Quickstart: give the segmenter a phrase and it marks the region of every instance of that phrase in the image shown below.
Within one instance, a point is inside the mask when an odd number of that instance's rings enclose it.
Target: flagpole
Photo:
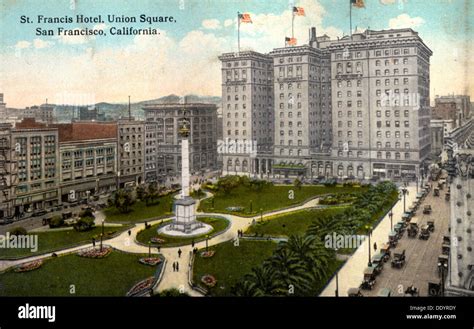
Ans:
[[[292,13],[292,38],[294,38],[294,25],[295,13],[293,8]]]
[[[352,41],[352,7],[353,5],[352,1],[349,1],[350,7],[350,37]]]
[[[240,13],[239,11],[237,17],[238,15],[238,54],[240,54]]]

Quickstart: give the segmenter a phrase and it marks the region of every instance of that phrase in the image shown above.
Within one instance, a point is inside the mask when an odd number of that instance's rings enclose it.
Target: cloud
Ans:
[[[203,28],[212,30],[219,29],[221,28],[220,21],[217,19],[207,19],[202,22],[202,26]]]
[[[394,18],[390,19],[389,22],[389,27],[393,29],[402,28],[416,28],[424,24],[425,22],[424,18],[418,17],[411,17],[407,14],[402,14]]]
[[[18,41],[15,45],[15,48],[18,49],[25,49],[30,47],[31,43],[27,41],[23,40],[22,41]]]
[[[42,40],[38,38],[33,40],[33,44],[36,49],[40,49],[52,47],[50,46],[54,45],[54,42]]]
[[[233,25],[234,24],[234,20],[232,19],[226,19],[224,22],[224,27],[228,27]]]

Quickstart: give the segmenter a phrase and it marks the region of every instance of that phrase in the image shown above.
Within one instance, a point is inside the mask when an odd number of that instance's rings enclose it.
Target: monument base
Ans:
[[[176,217],[173,220],[171,224],[167,226],[168,230],[182,232],[186,234],[193,234],[197,229],[203,228],[204,224],[196,220],[196,213],[195,211],[196,203],[194,199],[188,196],[186,196],[176,200],[175,199],[174,204]]]

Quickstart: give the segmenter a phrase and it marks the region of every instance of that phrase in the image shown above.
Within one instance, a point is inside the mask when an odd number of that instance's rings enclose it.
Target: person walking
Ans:
[[[377,245],[375,241],[374,244],[374,251],[377,251]]]
[[[176,262],[176,272],[179,272],[179,264],[180,263]]]
[[[178,257],[180,258],[182,253],[181,249],[179,249],[178,252]]]
[[[192,244],[191,242],[192,248],[194,248],[195,244],[195,242],[193,238],[192,240]]]
[[[96,241],[94,237],[93,236],[92,241],[93,247],[95,247],[96,243]]]
[[[173,267],[173,272],[177,271],[176,270],[176,264],[174,261],[172,265]]]
[[[128,235],[131,236],[131,230],[128,230]]]

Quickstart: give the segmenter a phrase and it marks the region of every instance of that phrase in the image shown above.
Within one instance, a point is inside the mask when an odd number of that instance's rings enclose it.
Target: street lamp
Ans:
[[[261,219],[260,217],[261,221],[263,221],[263,210],[264,209],[260,208],[260,215]]]
[[[365,227],[367,231],[368,239],[368,266],[370,267],[372,266],[371,257],[371,241],[372,227],[370,225],[366,225]]]
[[[206,235],[206,253],[208,250],[208,245],[209,235]]]
[[[404,185],[401,189],[402,194],[403,196],[403,200],[404,212],[406,212],[406,196],[408,193],[408,189]]]
[[[448,265],[445,263],[438,262],[438,267],[441,271],[441,296],[444,297],[445,291],[445,272],[447,269]]]
[[[339,288],[338,273],[340,271],[336,271],[336,284],[335,297],[339,297]],[[337,254],[338,248],[335,248],[336,256],[337,258]]]
[[[149,250],[148,257],[151,258],[151,243],[149,240],[148,244],[149,246]]]
[[[103,241],[103,234],[101,234],[100,237],[100,250],[102,253]]]
[[[393,230],[393,206],[392,209],[390,211],[389,215],[391,226],[391,230]]]
[[[104,235],[104,224],[105,220],[103,219],[101,223],[102,225],[102,235]]]

